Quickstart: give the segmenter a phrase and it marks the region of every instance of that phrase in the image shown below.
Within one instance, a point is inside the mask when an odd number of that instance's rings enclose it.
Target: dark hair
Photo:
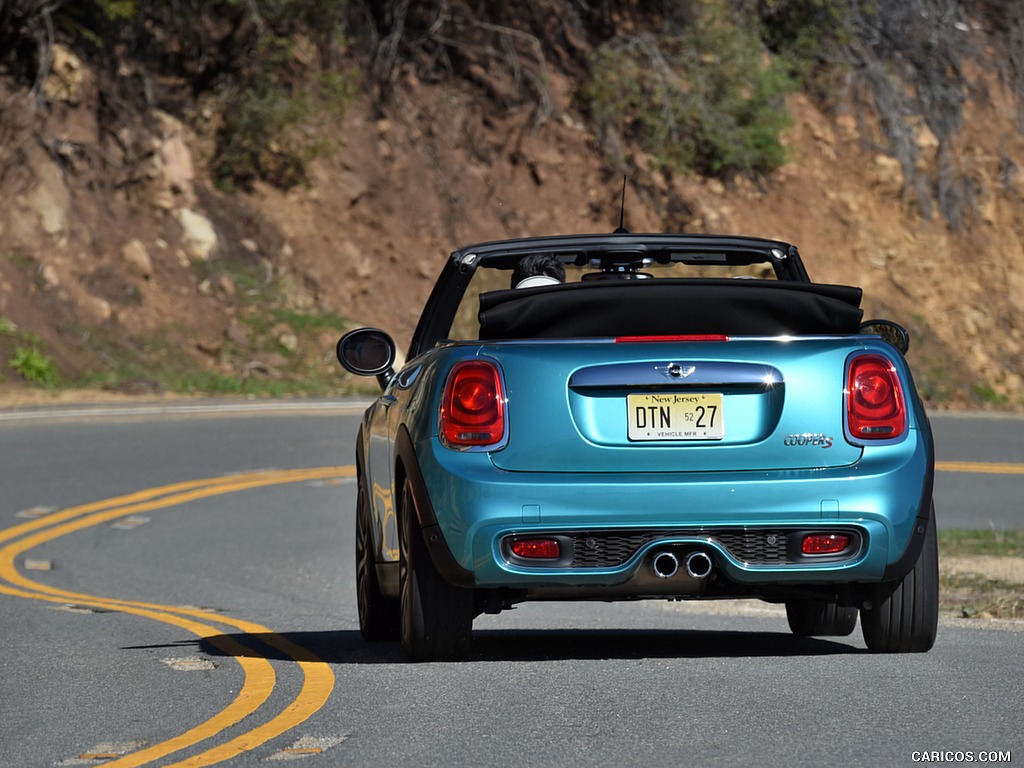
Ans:
[[[520,259],[513,270],[511,280],[511,287],[515,288],[518,283],[531,276],[544,275],[557,279],[561,282],[565,282],[565,269],[562,263],[551,254],[531,254]]]

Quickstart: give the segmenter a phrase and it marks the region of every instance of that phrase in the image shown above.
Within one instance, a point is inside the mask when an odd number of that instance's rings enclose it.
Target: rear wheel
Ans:
[[[403,650],[411,661],[457,660],[464,657],[469,648],[474,614],[474,594],[472,590],[452,586],[441,577],[431,560],[418,524],[410,485],[406,482],[403,491],[400,524],[400,555],[401,639]]]
[[[792,632],[800,636],[846,636],[852,633],[856,625],[858,612],[856,607],[842,607],[833,602],[824,602],[805,599],[786,601],[787,619]]]
[[[375,557],[371,523],[371,511],[361,477],[359,483],[356,517],[356,575],[357,597],[360,631],[364,640],[372,642],[399,639],[399,601],[387,597],[381,592],[376,572]]]
[[[860,611],[863,636],[870,651],[896,653],[929,651],[934,643],[937,629],[939,580],[936,526],[933,516],[918,560],[913,569],[900,581],[879,585],[872,590],[868,602]]]

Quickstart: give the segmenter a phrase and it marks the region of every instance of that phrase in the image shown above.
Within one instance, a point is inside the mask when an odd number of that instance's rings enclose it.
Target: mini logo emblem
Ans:
[[[832,447],[834,441],[833,437],[819,433],[803,433],[801,434],[790,434],[785,437],[784,442],[784,446],[816,446],[825,449]]]
[[[655,366],[655,370],[661,374],[669,378],[686,378],[693,374],[696,370],[696,366],[692,365],[686,365],[678,363],[670,363],[667,365],[659,365]]]

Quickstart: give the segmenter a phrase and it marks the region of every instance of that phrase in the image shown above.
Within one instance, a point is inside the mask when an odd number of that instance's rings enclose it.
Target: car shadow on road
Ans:
[[[542,630],[477,630],[465,662],[523,662],[567,660],[744,658],[781,657],[785,658],[866,653],[864,649],[839,639],[798,637],[788,633],[696,630],[577,630],[546,629]],[[274,634],[230,634],[186,642],[209,656],[246,656],[285,661],[321,660],[333,664],[380,664],[405,663],[406,659],[398,642],[366,643],[357,631],[314,631]],[[224,651],[225,647],[244,650]]]

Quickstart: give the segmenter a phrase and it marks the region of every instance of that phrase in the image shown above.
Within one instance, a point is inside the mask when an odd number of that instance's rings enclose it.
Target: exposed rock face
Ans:
[[[177,220],[182,227],[181,242],[187,254],[194,259],[201,261],[209,261],[218,245],[218,238],[212,222],[204,215],[188,208],[181,208],[176,214]]]
[[[136,238],[121,248],[121,257],[128,272],[144,279],[149,279],[153,274],[153,264],[145,244]]]
[[[71,206],[70,193],[65,183],[59,167],[52,163],[46,163],[37,168],[36,184],[23,195],[17,199],[15,205],[21,209],[23,217],[16,216],[12,218],[12,232],[14,236],[31,237],[33,229],[37,226],[45,236],[60,237],[66,233]]]

